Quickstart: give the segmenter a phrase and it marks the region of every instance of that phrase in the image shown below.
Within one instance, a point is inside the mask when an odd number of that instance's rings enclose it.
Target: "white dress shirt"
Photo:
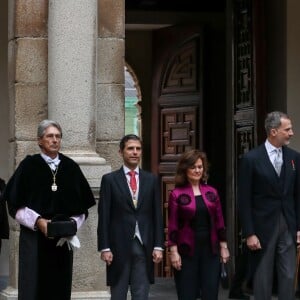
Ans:
[[[274,162],[275,160],[276,155],[277,157],[277,152],[275,152],[279,149],[281,150],[280,152],[281,158],[282,161],[282,148],[278,148],[274,146],[267,140],[265,142],[265,146],[270,160],[272,164],[274,167],[275,168]],[[276,151],[274,151],[275,149]]]

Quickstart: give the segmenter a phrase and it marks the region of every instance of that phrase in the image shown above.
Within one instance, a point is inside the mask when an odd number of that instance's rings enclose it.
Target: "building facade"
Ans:
[[[79,163],[97,197],[101,175],[119,167],[118,144],[125,131],[125,66],[129,70],[136,83],[139,127],[144,143],[143,167],[157,174],[161,179],[163,214],[167,221],[167,193],[172,187],[176,161],[181,152],[190,148],[201,148],[207,152],[211,165],[210,181],[220,190],[229,236],[229,244],[233,255],[238,254],[239,234],[235,205],[235,178],[239,155],[264,140],[263,121],[266,111],[277,110],[286,111],[292,118],[296,136],[291,146],[300,151],[300,126],[298,98],[300,94],[300,65],[299,18],[300,4],[298,0],[224,0],[204,1],[196,7],[194,1],[98,0],[3,0],[0,5],[0,87],[0,176],[7,180],[13,171],[26,154],[37,152],[36,133],[37,123],[46,118],[57,120],[62,126],[64,134],[62,151]],[[74,261],[73,299],[110,299],[105,284],[105,267],[97,253],[96,242],[97,208],[90,210],[89,219],[79,234],[82,246],[76,253]],[[11,235],[1,254],[1,274],[9,275],[9,285],[0,295],[0,299],[17,299],[18,241],[19,228],[14,221],[10,219]],[[157,270],[157,276],[173,276],[166,254],[164,262]],[[230,268],[234,271],[234,259]]]

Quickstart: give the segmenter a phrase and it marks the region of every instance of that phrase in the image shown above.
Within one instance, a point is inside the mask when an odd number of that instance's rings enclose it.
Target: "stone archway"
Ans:
[[[133,133],[141,136],[142,130],[142,106],[141,108],[142,95],[138,79],[133,69],[129,64],[125,64],[124,70],[125,80],[125,133]]]

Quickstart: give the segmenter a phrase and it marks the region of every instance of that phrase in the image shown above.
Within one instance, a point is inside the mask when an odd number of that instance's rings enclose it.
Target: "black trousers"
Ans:
[[[150,288],[150,284],[147,272],[147,260],[144,248],[138,239],[134,238],[132,241],[131,257],[126,263],[123,269],[117,284],[111,287],[111,300],[126,300],[127,298],[128,287],[130,286],[131,298],[133,300],[147,300]]]
[[[218,300],[218,295],[220,272],[220,256],[212,253],[211,246],[209,238],[206,238],[204,242],[202,238],[196,240],[195,254],[192,257],[181,255],[182,263],[182,269],[179,271],[175,270],[174,273],[175,283],[178,299],[179,300],[196,300],[199,296],[199,289],[200,291],[202,300]]]

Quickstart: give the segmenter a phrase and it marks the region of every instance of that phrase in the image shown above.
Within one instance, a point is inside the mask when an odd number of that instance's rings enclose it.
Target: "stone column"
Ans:
[[[125,64],[124,60],[125,54],[125,0],[98,0],[99,6],[98,10],[99,22],[98,26],[97,53],[98,66],[97,71],[97,118],[102,121],[97,123],[96,137],[97,145],[97,152],[111,163],[113,169],[119,168],[121,164],[120,156],[118,155],[119,143],[125,131],[125,99],[124,76],[124,70]]]
[[[9,152],[7,157],[10,176],[23,158],[28,154],[37,153],[39,150],[36,139],[36,134],[37,124],[47,116],[47,17],[48,7],[46,0],[42,1],[26,0],[8,0],[6,12],[8,17],[8,71],[9,125]],[[9,261],[9,278],[8,287],[0,293],[0,300],[17,300],[18,276],[18,263],[19,257],[18,253],[19,243],[19,225],[14,220],[10,218]],[[1,102],[6,100],[1,98]],[[6,47],[4,43],[2,46]]]
[[[59,122],[63,129],[62,152],[74,159],[80,165],[92,188],[98,193],[101,176],[111,170],[103,158],[99,157],[95,150],[95,135],[96,121],[95,116],[96,94],[96,86],[95,82],[96,64],[97,0],[49,0],[48,49],[48,117]],[[74,259],[73,288],[72,299],[109,299],[105,284],[106,280],[104,264],[100,260],[100,256],[97,250],[96,236],[97,220],[97,206],[90,209],[89,218],[79,232],[79,238],[81,242],[80,250],[76,251]]]

